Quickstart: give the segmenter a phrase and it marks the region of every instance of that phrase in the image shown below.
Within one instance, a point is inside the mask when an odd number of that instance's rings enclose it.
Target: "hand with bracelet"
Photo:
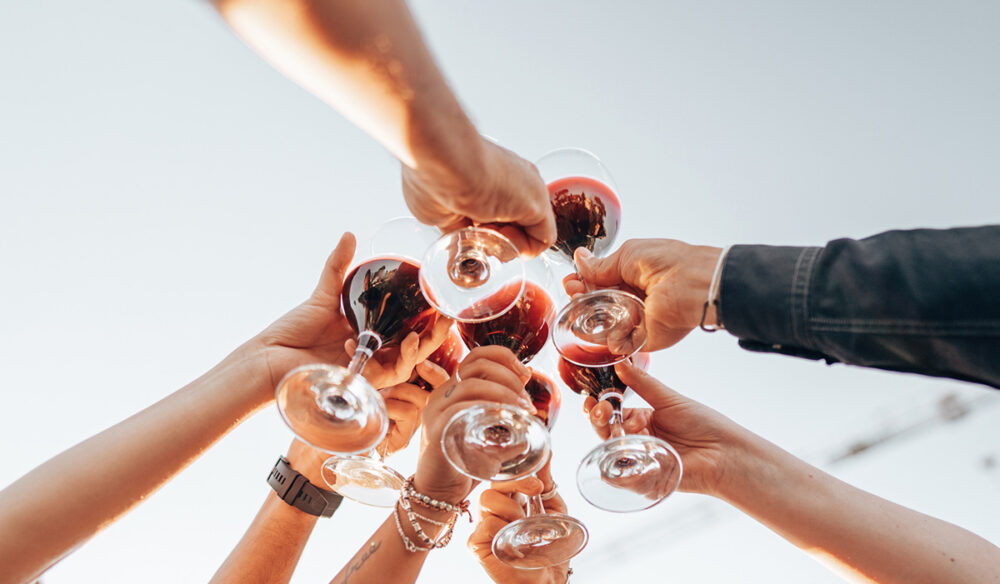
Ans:
[[[0,563],[6,577],[15,582],[31,580],[144,500],[238,424],[273,401],[276,383],[290,370],[300,365],[317,362],[348,363],[344,347],[354,334],[340,310],[340,288],[355,251],[355,238],[348,232],[328,258],[318,284],[308,299],[236,350],[203,376],[135,415],[59,454],[0,491],[0,533],[18,533],[17,537],[0,538]],[[380,353],[369,362],[363,374],[378,387],[406,381],[415,364],[427,358],[445,338],[449,322],[441,318],[441,324],[422,336],[412,332],[397,349]],[[126,383],[109,377],[106,383]]]
[[[497,533],[507,525],[526,516],[521,498],[542,495],[546,512],[567,513],[567,507],[557,490],[550,473],[550,463],[547,463],[537,474],[514,481],[493,484],[480,495],[480,518],[467,542],[468,547],[476,556],[489,577],[497,584],[565,584],[572,572],[568,562],[543,569],[518,569],[502,562],[493,555],[493,541]]]
[[[530,399],[523,385],[530,377],[530,372],[506,347],[490,346],[473,349],[459,366],[455,376],[433,391],[422,415],[421,453],[415,475],[409,480],[399,503],[388,518],[337,575],[334,580],[376,584],[407,584],[415,582],[429,551],[450,542],[455,525],[468,508],[467,498],[477,482],[456,471],[446,459],[441,448],[441,433],[454,414],[477,403],[494,402],[515,405],[533,411]]]
[[[860,581],[887,584],[993,582],[1000,578],[1000,548],[967,530],[893,503],[849,485],[804,462],[715,411],[676,392],[626,361],[615,366],[619,377],[652,407],[626,410],[624,424],[629,432],[648,433],[671,442],[682,458],[684,469],[680,490],[714,496],[733,505],[842,574],[848,574]],[[584,403],[594,427],[603,438],[609,437],[610,405],[589,399]]]

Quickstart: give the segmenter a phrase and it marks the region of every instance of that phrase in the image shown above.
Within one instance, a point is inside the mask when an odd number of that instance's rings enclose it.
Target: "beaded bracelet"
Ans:
[[[435,510],[446,511],[459,515],[464,513],[468,515],[470,523],[473,521],[469,508],[470,504],[467,499],[457,504],[453,504],[448,502],[434,499],[426,495],[416,492],[414,485],[414,477],[412,474],[406,481],[402,490],[402,497],[413,500],[423,507]]]

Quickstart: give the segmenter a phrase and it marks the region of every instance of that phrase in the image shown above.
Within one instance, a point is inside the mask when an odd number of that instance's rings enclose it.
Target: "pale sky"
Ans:
[[[180,388],[305,297],[343,229],[355,231],[363,251],[379,223],[404,212],[396,162],[372,140],[265,64],[239,42],[203,2],[142,3],[113,0],[96,4],[55,1],[0,4],[0,369],[5,379],[0,420],[1,487],[53,455]],[[531,160],[558,146],[580,146],[596,152],[613,172],[622,197],[624,237],[663,237],[717,245],[736,243],[820,244],[840,236],[860,237],[893,228],[969,225],[1000,222],[1000,76],[1000,5],[984,2],[526,2],[418,1],[412,6],[444,71],[482,130]],[[855,441],[924,414],[947,392],[974,399],[995,390],[954,382],[744,353],[730,335],[696,333],[677,347],[655,355],[651,371],[667,383],[816,464]],[[585,423],[577,396],[568,394],[554,434],[555,473],[573,513],[590,527],[591,545],[574,562],[574,584],[616,581],[833,583],[841,580],[803,553],[724,504],[682,494],[647,512],[622,516],[588,507],[573,488],[576,463],[598,441]],[[52,570],[45,582],[206,582],[239,538],[269,491],[263,479],[292,436],[271,407],[239,428],[161,491]],[[992,400],[956,423],[932,425],[827,470],[856,485],[1000,541],[1000,473],[988,460],[1000,461],[999,404]],[[333,519],[320,521],[293,581],[327,582],[388,513],[346,502]],[[451,547],[431,554],[421,582],[487,581],[463,543],[472,529],[460,524]],[[415,457],[409,451],[390,460],[405,474],[412,472]]]

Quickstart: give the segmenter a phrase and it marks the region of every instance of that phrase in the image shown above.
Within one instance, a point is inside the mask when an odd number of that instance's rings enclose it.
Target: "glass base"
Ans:
[[[620,290],[609,289],[595,291],[577,296],[567,304],[557,316],[552,338],[555,346],[561,356],[572,363],[587,367],[609,366],[624,360],[641,349],[646,341],[643,301],[634,295]]]
[[[398,499],[401,489],[406,479],[399,473],[379,460],[366,456],[354,456],[342,457],[336,456],[325,461],[322,470],[323,477],[330,489],[345,497],[360,503],[377,507],[393,507]]]
[[[562,513],[546,513],[527,517],[509,524],[499,531],[493,541],[492,548],[494,556],[502,562],[520,569],[538,569],[557,565],[567,561],[581,552],[585,547],[589,539],[589,534],[585,526],[578,520]]]
[[[368,452],[383,440],[388,428],[388,415],[384,401],[377,391],[360,375],[351,376],[346,368],[334,365],[314,364],[295,368],[283,378],[276,389],[276,404],[284,421],[301,440],[318,449],[332,453],[349,455]]]
[[[518,300],[523,290],[525,275],[525,263],[515,245],[499,232],[487,228],[469,227],[444,235],[428,249],[421,262],[420,286],[428,302],[441,313],[460,322],[482,322],[496,317],[510,310]]]
[[[475,405],[457,413],[448,423],[442,434],[442,449],[449,462],[456,470],[474,479],[486,481],[507,481],[523,477],[538,471],[550,457],[550,444],[549,435],[543,423],[525,411],[505,404]]]
[[[679,487],[683,471],[680,457],[671,445],[661,439],[644,435],[628,435],[607,440],[588,453],[580,463],[577,475],[577,485],[582,496],[595,507],[614,512],[633,512],[650,508],[669,496]]]

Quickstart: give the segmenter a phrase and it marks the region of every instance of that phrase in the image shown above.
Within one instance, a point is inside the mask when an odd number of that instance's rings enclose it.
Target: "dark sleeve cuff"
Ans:
[[[738,245],[731,248],[726,257],[721,278],[720,301],[720,316],[725,329],[740,339],[751,340],[764,345],[775,345],[776,350],[787,344],[803,348],[814,349],[804,325],[807,311],[809,280],[813,266],[823,248],[817,247],[800,247],[753,245]]]

